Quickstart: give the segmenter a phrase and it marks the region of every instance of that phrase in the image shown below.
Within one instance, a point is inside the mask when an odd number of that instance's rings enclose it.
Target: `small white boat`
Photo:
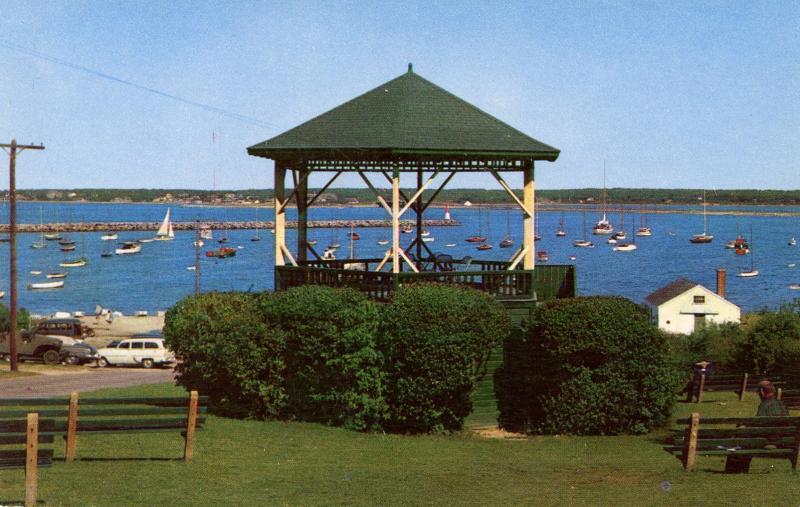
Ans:
[[[435,241],[435,238],[430,236],[425,236],[427,237],[422,237],[422,241],[428,243],[426,242],[431,242]]]
[[[574,261],[576,260],[576,256],[571,256],[570,255],[569,260]]]
[[[587,240],[576,240],[572,242],[575,247],[589,248],[594,246],[593,243]]]
[[[110,234],[102,235],[100,239],[106,241],[114,240],[118,239],[118,235],[117,233],[114,233]]]
[[[790,284],[788,287],[789,289],[794,290],[800,290],[800,284]],[[0,294],[4,294],[5,293],[0,293]],[[1,295],[0,295],[1,298],[3,296]]]
[[[213,233],[211,229],[206,227],[205,227],[201,229],[200,234],[200,238],[202,239],[209,240],[213,239]]]
[[[124,243],[121,247],[115,249],[115,254],[120,255],[131,254],[135,254],[141,252],[141,245],[134,242],[129,241]]]
[[[53,282],[45,282],[29,284],[27,288],[31,290],[46,289],[53,289],[62,288],[64,285],[64,281],[57,281]]]
[[[378,240],[377,243],[379,245],[386,245],[390,242],[387,240]]]
[[[150,243],[156,240],[154,239],[156,238],[143,238],[145,239],[141,239],[137,240],[137,243],[145,244],[146,243]]]
[[[791,263],[787,264],[787,267],[792,268],[796,266],[796,263]]]
[[[47,233],[49,234],[44,234],[44,239],[50,241],[56,240],[60,240],[62,238],[60,233]]]
[[[173,227],[170,220],[170,208],[168,208],[167,212],[161,225],[158,230],[155,238],[153,239],[160,241],[167,241],[174,240],[174,234]]]
[[[41,275],[42,273],[42,271],[34,270],[35,271],[30,271],[30,274],[33,275]]]
[[[421,236],[425,237],[430,236],[430,231],[425,230],[421,232]]]
[[[83,257],[73,260],[69,260],[59,263],[59,267],[82,267],[86,265],[87,261],[85,257]]]
[[[616,251],[623,252],[633,251],[637,249],[637,245],[635,244],[625,244],[623,243],[613,247],[612,250],[616,252]]]
[[[186,269],[190,271],[194,271],[196,270],[196,266],[188,266]]]
[[[635,235],[641,237],[645,237],[652,236],[652,232],[651,228],[644,226],[638,229],[635,233]]]
[[[56,273],[49,273],[45,276],[49,279],[57,279],[64,278],[66,277],[68,273],[66,272],[58,272]]]
[[[737,275],[739,277],[755,277],[759,275],[759,271],[754,269],[752,270],[739,272]]]
[[[315,246],[317,244],[317,240],[308,240],[307,243],[307,245],[311,246]]]
[[[614,238],[609,238],[607,241],[608,244],[616,244],[617,242],[618,241]]]
[[[793,237],[788,241],[788,245],[791,246],[796,246],[797,242],[795,238]]]
[[[446,247],[450,247],[451,248],[456,246],[456,244],[454,243],[453,243],[446,244]]]

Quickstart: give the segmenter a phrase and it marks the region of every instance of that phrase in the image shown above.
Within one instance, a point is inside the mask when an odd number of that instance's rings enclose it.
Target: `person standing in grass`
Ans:
[[[759,405],[756,416],[761,417],[789,416],[788,410],[782,401],[776,398],[774,385],[768,380],[762,380],[758,385],[758,392],[761,402]],[[750,465],[752,458],[747,456],[743,456],[729,455],[726,460],[725,473],[745,473],[749,472]],[[766,435],[767,441],[776,441],[780,439],[780,435]],[[776,445],[772,444],[768,444],[763,447],[766,449],[777,449]]]
[[[782,401],[776,398],[773,384],[768,380],[763,380],[758,385],[761,402],[756,415],[759,416],[769,417],[776,416],[788,416],[789,414],[788,410]]]

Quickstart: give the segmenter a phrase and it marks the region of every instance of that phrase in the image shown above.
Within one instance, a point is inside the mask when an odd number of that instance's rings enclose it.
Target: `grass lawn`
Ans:
[[[194,462],[187,464],[178,459],[182,453],[182,439],[178,433],[78,436],[78,461],[68,464],[61,462],[40,471],[39,496],[44,505],[300,505],[532,504],[537,505],[797,505],[800,498],[800,477],[793,473],[788,460],[755,459],[749,475],[724,475],[722,458],[698,458],[698,471],[685,474],[679,461],[660,449],[665,432],[633,437],[537,437],[519,440],[489,440],[467,433],[448,436],[403,436],[359,433],[313,424],[230,420],[211,416],[197,438]],[[732,393],[709,393],[701,405],[677,403],[676,417],[684,417],[697,408],[705,416],[754,415],[757,399],[751,392],[743,403]],[[23,473],[19,470],[0,471],[0,504],[24,498]],[[169,396],[182,393],[168,384],[96,392],[91,395]],[[63,457],[63,443],[56,446],[56,458]]]

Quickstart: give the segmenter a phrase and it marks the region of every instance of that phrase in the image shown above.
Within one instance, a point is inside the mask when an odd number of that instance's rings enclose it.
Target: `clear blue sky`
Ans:
[[[271,162],[247,156],[244,148],[273,136],[403,73],[412,61],[415,72],[530,135],[563,151],[557,163],[539,163],[537,188],[570,188],[602,185],[602,161],[607,160],[609,186],[800,189],[800,2],[538,2],[506,4],[502,2],[134,2],[46,2],[4,2],[0,19],[0,43],[10,43],[163,92],[261,120],[262,125],[244,122],[0,46],[0,141],[43,142],[48,150],[23,154],[19,160],[18,187],[122,187],[271,188]],[[459,176],[450,186],[497,188],[486,176]],[[361,186],[355,179],[341,179],[343,185]]]

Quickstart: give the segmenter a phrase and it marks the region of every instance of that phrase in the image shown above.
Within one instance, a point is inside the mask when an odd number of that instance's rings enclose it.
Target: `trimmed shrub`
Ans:
[[[740,324],[731,322],[722,324],[708,323],[696,330],[691,335],[676,334],[667,336],[674,364],[688,372],[693,364],[703,360],[712,360],[716,365],[717,371],[724,370],[735,372],[751,371],[739,363],[738,352],[744,339],[744,330]]]
[[[505,309],[490,295],[468,288],[434,284],[418,284],[404,287],[397,291],[392,301],[383,308],[378,347],[383,356],[386,376],[386,397],[389,408],[389,418],[386,425],[389,430],[409,433],[450,431],[460,429],[472,406],[469,397],[477,381],[485,375],[487,361],[491,352],[509,333],[510,321]]]
[[[283,356],[285,345],[284,333],[280,329],[263,323],[259,316],[259,302],[270,296],[265,294],[224,293],[207,293],[183,299],[167,312],[164,330],[165,343],[183,361],[178,367],[178,384],[207,394],[217,409],[227,413],[260,418],[278,415],[287,401],[283,378],[285,366]]]
[[[664,423],[668,417],[681,379],[680,373],[672,366],[664,335],[651,323],[646,310],[623,298],[613,297],[588,297],[552,301],[535,311],[523,337],[513,338],[507,341],[503,366],[497,375],[496,389],[501,413],[500,423],[512,430],[523,428],[542,433],[593,434],[613,434],[642,433]]]
[[[379,306],[355,290],[308,285],[278,292],[261,300],[261,315],[269,326],[280,329],[284,333],[286,344],[284,351],[285,373],[284,386],[288,397],[281,414],[286,417],[346,426],[355,429],[372,429],[378,427],[385,417],[386,407],[382,394],[381,358],[375,349],[375,338],[379,320]]]

